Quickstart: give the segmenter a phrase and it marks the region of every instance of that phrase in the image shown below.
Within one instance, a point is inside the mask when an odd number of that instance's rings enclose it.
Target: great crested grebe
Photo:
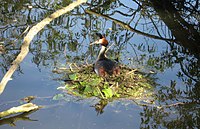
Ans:
[[[101,34],[100,33],[96,33],[96,34],[100,39],[91,44],[91,45],[94,44],[99,44],[101,45],[101,49],[99,53],[96,61],[94,65],[94,70],[96,73],[98,75],[103,77],[109,75],[116,75],[120,74],[120,69],[118,63],[109,59],[105,56],[105,51],[107,50],[108,42],[105,37]]]

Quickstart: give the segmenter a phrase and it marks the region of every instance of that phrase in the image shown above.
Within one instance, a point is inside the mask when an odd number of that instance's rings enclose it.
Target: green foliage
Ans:
[[[103,94],[104,92],[105,98],[112,98],[113,94],[113,93],[112,89],[108,87],[108,88],[102,90]]]
[[[76,74],[70,74],[69,77],[71,80],[76,80],[77,78]]]
[[[97,97],[101,99],[106,99],[127,98],[140,98],[147,97],[152,95],[153,88],[153,84],[155,84],[154,80],[152,78],[146,77],[144,73],[136,72],[135,70],[128,68],[125,67],[121,68],[121,74],[118,76],[108,76],[103,78],[98,76],[93,72],[92,67],[93,66],[86,66],[88,67],[83,67],[76,71],[73,69],[74,73],[68,75],[71,81],[65,84],[64,88],[62,88],[67,93],[72,95],[86,98],[91,97]],[[60,96],[56,97],[57,98]]]

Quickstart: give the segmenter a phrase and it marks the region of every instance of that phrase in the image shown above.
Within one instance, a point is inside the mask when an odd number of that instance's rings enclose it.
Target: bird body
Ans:
[[[103,36],[99,33],[97,33],[97,36],[101,37],[100,38],[99,40],[94,43],[97,44],[101,44],[101,49],[99,53],[96,61],[94,67],[94,71],[95,71],[97,75],[101,76],[114,75],[120,74],[120,70],[117,62],[113,61],[109,59],[105,56],[105,53],[107,49],[108,42],[104,36]]]

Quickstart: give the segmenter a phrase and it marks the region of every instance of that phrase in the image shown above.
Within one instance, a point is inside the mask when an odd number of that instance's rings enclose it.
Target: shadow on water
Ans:
[[[64,128],[66,123],[62,120],[67,119],[70,128],[77,128],[81,126],[87,128],[133,128],[135,124],[139,128],[199,128],[200,114],[199,110],[200,102],[200,68],[199,53],[200,49],[199,18],[199,8],[198,1],[175,1],[163,0],[159,2],[155,0],[136,1],[130,1],[122,2],[118,0],[108,1],[98,1],[90,0],[85,4],[58,18],[39,32],[32,42],[28,59],[28,66],[21,65],[14,76],[13,81],[17,80],[16,85],[12,84],[4,94],[0,96],[0,101],[8,105],[0,109],[5,109],[9,107],[8,99],[15,100],[12,96],[14,93],[17,98],[28,96],[34,94],[40,96],[49,95],[51,99],[40,99],[36,97],[35,102],[42,105],[50,105],[51,108],[45,108],[31,114],[30,118],[23,114],[0,120],[1,127],[10,128],[6,125],[17,118],[19,126],[23,127],[27,126],[31,128],[51,128],[56,127],[48,121],[56,121],[58,127]],[[68,69],[72,70],[72,66],[81,66],[91,64],[95,61],[99,50],[99,46],[90,46],[89,44],[96,40],[95,32],[104,33],[111,46],[106,55],[112,59],[118,59],[120,63],[131,69],[136,69],[145,74],[147,78],[149,74],[155,78],[151,84],[152,96],[141,98],[127,96],[119,97],[122,94],[114,94],[110,92],[112,90],[109,86],[100,85],[100,90],[95,93],[91,86],[92,80],[78,82],[83,84],[75,85],[78,80],[73,80],[74,74],[67,72],[61,75],[54,69],[58,69],[62,72]],[[14,3],[7,1],[1,1],[0,26],[0,58],[1,78],[9,68],[12,62],[20,51],[20,47],[24,36],[23,32],[29,27],[34,25],[56,10],[68,5],[71,1],[59,1],[43,2],[35,0],[36,1],[18,1]],[[63,80],[70,76],[74,85],[67,87]],[[41,124],[35,125],[33,121],[31,125],[20,121],[31,120],[37,118],[36,122]],[[42,83],[41,78],[43,78],[42,73],[48,73],[48,80]],[[89,79],[98,78],[92,70],[91,70]],[[94,116],[90,109],[95,109],[99,117]],[[55,89],[63,86],[66,88],[61,91]],[[28,87],[20,85],[27,81],[26,85],[32,85]],[[78,115],[80,125],[75,124]],[[76,89],[79,85],[83,86],[81,90]],[[40,86],[42,85],[48,85],[48,88]],[[54,84],[53,88],[47,84]],[[116,88],[112,82],[112,88]],[[29,69],[30,65],[34,69]],[[128,93],[126,88],[124,93]],[[93,121],[93,125],[88,123]],[[49,126],[44,125],[48,122]],[[32,72],[37,70],[41,72]],[[120,106],[120,112],[117,111]],[[133,122],[133,115],[134,119],[136,123]],[[107,123],[109,120],[111,124]],[[119,83],[124,81],[120,80]]]

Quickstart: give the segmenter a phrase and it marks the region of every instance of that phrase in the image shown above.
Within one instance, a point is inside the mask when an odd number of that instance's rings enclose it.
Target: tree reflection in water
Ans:
[[[160,84],[157,88],[157,92],[156,101],[160,108],[152,106],[143,106],[143,112],[141,112],[141,128],[157,128],[161,127],[174,128],[198,128],[200,124],[199,122],[200,84],[200,67],[199,55],[200,47],[199,42],[200,38],[199,29],[199,6],[198,1],[192,1],[164,0],[160,1],[152,0],[133,0],[123,2],[119,0],[108,1],[94,0],[90,0],[84,5],[73,10],[72,12],[62,16],[55,20],[38,34],[30,46],[30,52],[33,56],[32,61],[39,67],[57,67],[66,62],[74,62],[78,64],[91,63],[97,55],[98,51],[97,47],[93,48],[89,47],[89,43],[95,40],[94,32],[103,32],[110,41],[115,43],[115,47],[110,48],[108,55],[113,58],[119,58],[121,62],[130,66],[141,67],[145,67],[146,70],[150,69],[160,73],[176,67],[181,69],[175,74],[183,83],[182,88],[177,88],[176,80],[172,80],[169,85]],[[65,1],[61,1],[43,2],[35,0],[30,2],[29,1],[17,2],[13,4],[6,1],[1,1],[1,12],[0,16],[2,17],[0,25],[0,42],[4,42],[5,52],[1,54],[0,63],[2,73],[5,73],[16,56],[19,52],[23,36],[19,36],[28,26],[32,26],[55,10],[69,4]],[[21,68],[19,72],[24,70]],[[165,41],[166,45],[163,45]]]

